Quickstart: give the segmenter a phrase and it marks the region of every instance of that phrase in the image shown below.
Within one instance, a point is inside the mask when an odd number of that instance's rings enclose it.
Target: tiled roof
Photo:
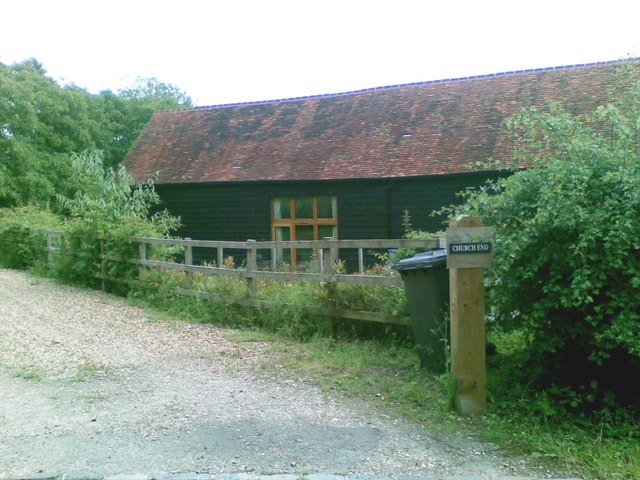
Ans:
[[[522,71],[377,88],[337,94],[159,112],[153,116],[123,162],[134,178],[141,182],[158,171],[157,183],[227,182],[237,181],[345,179],[418,176],[468,172],[471,164],[491,158],[509,157],[512,145],[501,121],[525,106],[544,106],[546,100],[560,101],[571,111],[589,111],[604,100],[606,90],[613,85],[617,61]]]

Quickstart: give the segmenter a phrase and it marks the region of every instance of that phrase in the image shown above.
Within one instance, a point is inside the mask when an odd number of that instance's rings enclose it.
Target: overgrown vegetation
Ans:
[[[11,209],[0,209],[0,264],[6,268],[23,269],[33,269],[39,271],[43,271],[46,261],[45,252],[46,238],[39,233],[42,229],[60,229],[64,221],[49,210],[33,206],[25,206]]]
[[[99,286],[98,276],[122,279],[123,284],[115,289],[125,294],[128,290],[127,283],[137,277],[138,269],[133,265],[122,262],[106,262],[106,270],[102,271],[101,255],[124,259],[138,256],[138,244],[132,240],[136,236],[151,236],[164,237],[178,227],[180,221],[163,210],[151,216],[150,210],[160,202],[152,181],[144,185],[136,185],[123,167],[105,169],[101,152],[93,151],[71,156],[72,173],[70,179],[80,188],[72,198],[57,194],[56,200],[65,218],[64,231],[70,234],[67,238],[65,248],[70,252],[81,252],[76,255],[58,255],[54,267],[54,275],[65,281],[93,287]],[[156,248],[154,255],[169,255],[172,250]]]
[[[165,211],[151,215],[149,210],[160,202],[152,182],[139,186],[133,186],[133,181],[123,168],[104,168],[102,152],[88,151],[78,155],[73,154],[69,160],[70,180],[79,187],[72,198],[58,193],[54,199],[55,207],[32,205],[0,209],[0,265],[11,268],[27,268],[40,272],[47,270],[46,237],[42,230],[51,229],[67,233],[61,244],[55,245],[67,254],[55,256],[55,261],[48,273],[65,282],[95,288],[100,286],[100,275],[119,279],[123,282],[113,290],[125,294],[128,290],[127,282],[137,277],[138,271],[135,266],[124,262],[102,262],[102,256],[124,259],[131,258],[138,255],[138,244],[132,240],[136,236],[167,236],[180,222]],[[172,250],[158,248],[152,254],[163,256],[170,255]]]
[[[377,338],[382,339],[390,336],[408,343],[411,337],[409,328],[364,323],[360,321],[335,320],[330,313],[333,309],[363,310],[407,316],[406,301],[402,288],[365,285],[325,284],[314,282],[287,282],[268,280],[259,280],[256,300],[265,304],[256,308],[247,297],[247,281],[240,276],[213,276],[194,274],[192,288],[203,296],[188,296],[177,293],[177,289],[184,288],[185,277],[182,273],[149,269],[143,272],[139,281],[132,284],[129,296],[136,302],[166,312],[172,316],[193,321],[208,322],[239,328],[261,329],[267,332],[277,333],[284,338],[306,340],[316,337],[337,336]]]

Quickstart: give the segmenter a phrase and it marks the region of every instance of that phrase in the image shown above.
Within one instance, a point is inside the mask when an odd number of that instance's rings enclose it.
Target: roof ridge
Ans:
[[[599,66],[636,61],[640,61],[640,57],[629,57],[615,60],[592,62],[576,64],[505,71],[494,73],[421,81],[382,86],[372,87],[341,92],[308,95],[295,97],[239,102],[193,107],[190,111],[219,109],[240,106],[246,106],[272,104],[294,101],[346,96],[363,93],[406,87],[441,84],[480,79],[498,77],[528,73],[541,72]],[[176,109],[157,112],[161,113],[179,111],[185,111],[185,109]]]

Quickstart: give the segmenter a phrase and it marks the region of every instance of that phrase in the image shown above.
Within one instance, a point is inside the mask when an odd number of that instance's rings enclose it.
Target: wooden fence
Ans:
[[[184,287],[176,289],[178,293],[221,301],[261,307],[273,305],[273,302],[257,299],[258,280],[264,279],[288,282],[350,283],[363,285],[402,286],[402,280],[397,274],[381,275],[365,275],[365,258],[372,251],[387,251],[391,249],[406,248],[429,250],[444,247],[444,238],[413,240],[403,239],[381,240],[338,240],[328,239],[312,241],[259,241],[249,240],[244,242],[230,241],[214,241],[183,239],[167,239],[147,237],[135,237],[134,241],[138,243],[138,257],[125,259],[100,253],[101,274],[96,276],[104,282],[122,280],[107,277],[104,273],[108,262],[121,262],[152,268],[184,272]],[[247,281],[247,298],[240,299],[224,297],[192,288],[194,273],[206,275],[216,275],[242,277]],[[335,317],[402,325],[410,324],[409,317],[376,312],[310,308],[309,312]],[[315,253],[316,263],[314,272],[278,271],[278,262],[282,251],[288,249],[312,249]],[[53,265],[55,254],[78,254],[64,251],[66,233],[48,230],[43,232],[47,237],[47,252],[49,265]],[[148,248],[151,244],[182,248],[184,253],[182,261],[162,261],[148,258]],[[340,251],[355,250],[357,257],[357,270],[353,273],[338,273],[333,270],[340,257]],[[245,263],[243,268],[224,268],[225,250],[244,252]],[[194,265],[193,248],[214,250],[215,254],[208,257],[216,259],[215,264]],[[269,265],[258,265],[258,252],[268,250]]]

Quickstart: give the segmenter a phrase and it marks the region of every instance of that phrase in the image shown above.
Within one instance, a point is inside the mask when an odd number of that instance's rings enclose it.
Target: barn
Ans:
[[[504,119],[527,106],[545,107],[547,101],[561,102],[571,112],[589,111],[604,100],[607,90],[613,86],[619,61],[530,70],[383,87],[344,93],[160,112],[153,116],[125,158],[124,165],[139,183],[155,174],[157,190],[168,210],[182,219],[181,236],[209,240],[309,240],[330,237],[345,239],[400,238],[403,234],[403,212],[410,212],[414,228],[430,231],[442,230],[443,219],[429,214],[438,208],[459,201],[456,192],[472,189],[501,174],[477,165],[488,158],[509,159],[513,141],[503,125]]]

